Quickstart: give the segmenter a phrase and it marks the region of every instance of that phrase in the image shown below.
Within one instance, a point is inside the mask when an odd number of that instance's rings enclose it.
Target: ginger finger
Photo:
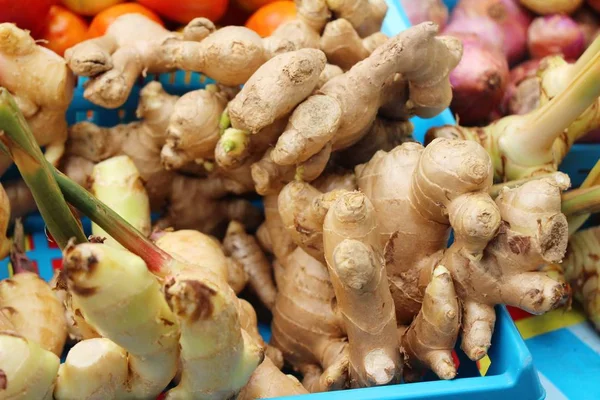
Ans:
[[[389,38],[381,32],[377,32],[364,39],[361,38],[350,23],[342,17],[328,23],[325,27],[320,40],[320,47],[327,56],[329,62],[340,67],[345,71],[350,69],[352,66],[366,58],[380,45]]]
[[[417,316],[408,328],[404,327],[399,328],[399,334],[402,351],[411,370],[415,371],[425,367],[432,370],[439,377],[443,379],[453,379],[456,375],[456,368],[451,354],[457,339],[460,323],[460,309],[449,271],[444,266],[437,266],[433,272],[433,276],[425,291],[422,308]]]
[[[295,130],[290,127],[279,138],[271,156],[274,162],[281,165],[292,165],[305,160],[321,150],[326,143],[332,142],[332,152],[349,147],[359,141],[369,130],[381,106],[387,102],[380,89],[396,74],[400,73],[409,84],[410,90],[410,99],[414,108],[433,109],[440,107],[439,112],[449,104],[451,97],[451,91],[448,75],[459,61],[462,47],[458,41],[447,40],[442,37],[436,37],[437,25],[430,23],[424,23],[413,27],[388,40],[380,46],[368,57],[355,65],[343,75],[334,78],[328,82],[314,95],[310,97],[297,107],[290,117],[290,121],[310,121],[302,130]],[[382,62],[382,60],[394,60],[394,62]]]
[[[341,195],[328,211],[323,226],[324,251],[339,310],[342,316],[348,337],[349,348],[351,387],[360,387],[382,385],[400,381],[402,374],[402,362],[398,346],[394,305],[387,281],[383,251],[380,246],[374,209],[367,198],[358,192],[351,192]]]
[[[147,237],[150,233],[151,228],[149,199],[145,190],[138,171],[132,160],[127,156],[116,156],[96,164],[93,168],[92,175],[92,184],[91,191],[93,195],[110,207],[139,231]],[[111,246],[124,248],[97,225],[92,222],[92,235],[106,238],[104,243]]]
[[[53,391],[60,362],[58,356],[42,347],[34,341],[26,339],[12,331],[0,331],[0,396],[7,399],[14,399],[27,398],[45,400],[53,400]]]
[[[201,72],[225,85],[232,86],[243,84],[271,55],[265,48],[260,36],[247,28],[231,26],[216,30],[211,22],[203,18],[197,18],[189,23],[183,34],[170,32],[155,22],[138,14],[127,14],[116,19],[102,38],[94,39],[77,44],[66,52],[65,57],[71,68],[79,75],[91,76],[91,80],[86,86],[84,97],[98,105],[108,108],[117,108],[126,101],[138,76],[144,72],[157,73],[169,72],[178,69]],[[135,26],[136,34],[131,36],[131,28]]]
[[[264,305],[271,311],[274,304],[277,291],[272,275],[271,266],[254,237],[246,233],[243,225],[236,221],[230,221],[226,235],[223,241],[223,245],[225,250],[233,259],[237,260],[243,265],[245,270],[249,277],[248,283]]]
[[[235,399],[240,400],[248,400],[289,396],[304,394],[308,394],[308,392],[297,379],[291,375],[284,375],[272,362],[269,358],[265,359],[254,372],[248,382]]]
[[[219,138],[219,121],[229,99],[227,92],[218,86],[208,85],[205,90],[190,91],[179,98],[174,107],[174,111],[170,118],[166,134],[166,142],[161,151],[161,160],[166,169],[180,169],[188,163],[200,159],[213,158],[214,151]]]
[[[31,261],[25,254],[23,228],[19,220],[15,226],[15,233],[10,258],[13,266],[14,274],[11,278],[0,281],[0,313],[12,329],[21,336],[40,345],[43,349],[61,356],[67,336],[67,324],[62,305],[54,295],[50,286],[37,274]]]
[[[365,37],[379,31],[388,8],[385,0],[326,0],[327,6],[338,18],[342,18],[348,20],[357,31],[361,37]]]
[[[254,134],[288,113],[298,104],[308,96],[316,86],[320,75],[326,63],[325,55],[319,50],[313,49],[303,49],[279,55],[270,60],[260,67],[245,84],[239,94],[229,103],[228,112],[232,127]]]

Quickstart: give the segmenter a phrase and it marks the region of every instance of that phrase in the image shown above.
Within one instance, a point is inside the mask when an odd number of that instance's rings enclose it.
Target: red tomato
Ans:
[[[260,8],[265,5],[279,0],[235,0],[235,3],[239,5],[241,8],[251,12],[258,10]]]
[[[48,42],[42,44],[46,47],[63,56],[66,49],[71,47],[82,41],[87,39],[88,25],[80,16],[60,6],[52,6],[49,13],[48,25],[40,37]]]
[[[176,22],[186,24],[196,17],[204,17],[209,19],[214,22],[218,20],[224,15],[228,5],[228,0],[136,0],[140,3],[167,18]]]
[[[260,36],[265,37],[270,36],[275,29],[284,22],[295,19],[296,15],[296,7],[293,1],[275,1],[277,2],[270,3],[260,8],[250,17],[246,23],[246,27],[256,31]]]
[[[88,33],[90,38],[96,37],[104,35],[109,25],[121,15],[132,13],[139,13],[158,23],[163,24],[159,16],[147,8],[137,3],[125,3],[121,4],[118,4],[103,11],[96,15],[92,21]]]
[[[29,30],[33,37],[37,38],[44,29],[47,22],[47,16],[51,6],[55,4],[58,0],[0,0],[0,22],[11,22],[16,24],[19,28]]]

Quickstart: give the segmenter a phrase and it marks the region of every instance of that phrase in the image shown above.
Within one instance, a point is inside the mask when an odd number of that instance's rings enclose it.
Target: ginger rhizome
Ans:
[[[396,332],[396,322],[394,306],[388,283],[383,255],[383,248],[380,244],[375,213],[370,201],[360,192],[350,192],[341,195],[331,206],[324,219],[323,230],[324,255],[337,302],[337,309],[343,321],[348,338],[350,386],[355,387],[373,386],[399,382],[402,374],[402,365]]]
[[[540,106],[526,114],[508,116],[495,121],[485,127],[470,128],[458,126],[445,126],[431,129],[427,134],[426,142],[436,137],[460,138],[478,142],[489,152],[493,162],[495,178],[499,181],[517,180],[556,171],[574,142],[599,124],[598,107],[598,98],[600,94],[600,81],[597,67],[600,62],[600,38],[597,38],[573,66],[560,66],[561,62],[557,58],[546,60],[549,64],[556,64],[547,71],[541,70],[540,90],[546,94],[540,96]]]
[[[158,82],[151,82],[142,89],[136,115],[144,120],[106,128],[87,122],[80,122],[71,127],[67,151],[69,156],[65,162],[63,168],[67,174],[85,186],[92,182],[91,175],[94,164],[118,155],[126,155],[134,162],[150,199],[151,208],[156,211],[164,211],[163,219],[159,223],[159,227],[191,228],[207,232],[211,232],[230,219],[236,219],[248,226],[257,226],[261,213],[247,201],[239,198],[223,199],[227,194],[245,192],[251,189],[252,185],[249,171],[212,171],[200,177],[188,176],[177,172],[166,170],[161,163],[161,154],[170,126],[180,124],[177,110],[181,107],[189,110],[188,100],[167,94]],[[206,116],[196,114],[197,119],[187,120],[188,125],[203,126]],[[90,170],[86,174],[77,166],[82,166]],[[204,204],[202,208],[194,207],[200,203]]]
[[[264,40],[255,32],[244,27],[234,26],[227,26],[217,30],[212,22],[204,18],[196,18],[185,27],[182,33],[168,31],[157,23],[139,14],[127,14],[117,18],[109,27],[104,36],[84,41],[66,51],[65,56],[70,68],[78,75],[91,78],[86,85],[84,97],[96,104],[109,108],[116,108],[122,105],[128,97],[135,82],[142,73],[160,73],[172,71],[177,69],[200,72],[224,85],[234,86],[242,84],[265,62],[276,52],[291,49],[291,44],[287,46],[279,40],[275,43],[270,40]]]
[[[0,77],[0,85],[8,90],[13,96],[19,108],[23,114],[38,144],[46,147],[46,158],[55,165],[63,153],[67,134],[66,112],[71,102],[75,80],[64,59],[53,52],[37,44],[27,31],[19,29],[16,25],[9,23],[1,23],[0,28],[0,58],[2,59],[3,71]],[[11,164],[11,160],[3,154],[0,163],[0,175],[2,175]]]
[[[0,379],[0,396],[5,399],[22,399],[27,398],[43,400],[52,400],[54,387],[60,362],[59,357],[50,351],[46,350],[34,341],[25,338],[10,330],[0,330],[0,368],[2,379]]]
[[[49,284],[39,276],[33,262],[25,255],[25,238],[22,224],[18,219],[15,224],[13,241],[10,255],[10,259],[14,273],[12,277],[0,281],[0,330],[11,330],[26,339],[36,343],[43,349],[61,357],[67,336],[67,323],[61,302],[54,294]]]
[[[128,372],[124,380],[112,379],[109,374],[91,370],[87,360],[75,356],[60,368],[56,398],[89,398],[97,387],[103,387],[118,397],[148,398],[160,394],[176,374],[178,356],[178,333],[176,320],[160,290],[160,284],[148,270],[143,260],[127,251],[100,244],[89,243],[65,249],[64,266],[70,293],[76,299],[84,318],[105,338],[117,345],[111,348],[99,346],[97,350],[124,351],[126,357],[114,357],[123,364],[115,366],[115,370],[124,368]],[[94,352],[97,347],[88,347],[88,351]],[[84,388],[79,381],[88,381]],[[92,377],[102,380],[97,382]]]
[[[248,276],[248,283],[264,305],[269,309],[273,307],[277,291],[273,278],[271,265],[254,237],[246,232],[242,224],[236,221],[231,221],[228,227],[223,243],[224,251],[233,259],[240,263]]]
[[[598,278],[600,271],[600,263],[598,260],[598,250],[600,247],[600,229],[597,227],[592,227],[578,232],[571,236],[564,261],[561,265],[565,278],[572,288],[574,298],[582,305],[587,316],[593,325],[595,329],[600,331],[600,293],[598,289]]]
[[[327,145],[331,145],[331,151],[341,150],[358,142],[368,131],[376,117],[379,108],[389,100],[381,88],[394,79],[396,74],[402,74],[403,82],[408,82],[408,96],[402,104],[411,110],[411,113],[423,116],[440,112],[450,103],[451,93],[448,75],[458,62],[461,54],[461,43],[450,38],[436,37],[437,25],[430,23],[423,23],[404,31],[377,48],[369,57],[355,65],[345,74],[335,77],[322,86],[319,91],[297,106],[291,115],[286,129],[279,138],[275,147],[271,154],[271,158],[275,163],[283,166],[296,165],[305,161],[323,150]]]
[[[120,215],[139,231],[146,236],[150,235],[151,228],[149,199],[138,171],[132,160],[124,155],[110,158],[97,164],[93,168],[91,178],[92,182],[91,187],[92,194]],[[121,247],[114,239],[110,237],[97,224],[92,224],[92,235],[105,238],[104,244]]]

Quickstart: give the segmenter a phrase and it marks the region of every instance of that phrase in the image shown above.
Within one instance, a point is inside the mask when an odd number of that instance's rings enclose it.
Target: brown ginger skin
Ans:
[[[276,274],[278,292],[273,312],[271,344],[281,350],[286,361],[297,371],[303,375],[303,385],[311,392],[319,392],[346,388],[348,384],[348,345],[341,318],[333,307],[335,296],[326,266],[309,255],[298,247],[276,266],[283,270]]]
[[[210,160],[214,158],[214,151],[220,136],[219,121],[229,99],[228,92],[215,85],[208,85],[206,89],[193,91],[186,93],[177,100],[166,131],[166,142],[161,151],[161,157],[162,163],[167,170],[174,169],[180,169],[189,163],[198,160]]]
[[[355,167],[359,188],[371,200],[376,211],[381,233],[381,243],[387,247],[385,251],[387,270],[399,324],[407,325],[420,310],[424,287],[419,287],[420,273],[425,268],[431,269],[438,263],[447,244],[451,227],[448,212],[451,203],[465,194],[475,192],[487,193],[492,183],[492,169],[489,157],[483,148],[474,143],[440,139],[425,148],[417,143],[405,143],[389,152],[378,151],[369,162]],[[492,227],[499,221],[498,211],[492,209],[487,220]]]
[[[327,56],[328,62],[338,66],[345,71],[349,70],[352,66],[368,57],[378,46],[383,44],[389,39],[386,35],[380,32],[376,32],[365,38],[361,38],[349,21],[339,18],[328,23],[325,27],[320,40],[320,48]]]
[[[600,247],[600,229],[597,227],[592,227],[578,232],[571,236],[564,261],[561,265],[564,270],[564,276],[570,284],[573,290],[573,296],[583,307],[586,314],[596,330],[600,332],[600,295],[598,289],[598,279],[600,268],[598,250]]]
[[[261,213],[247,201],[242,199],[221,199],[230,192],[243,193],[253,188],[249,171],[236,170],[230,171],[213,171],[208,177],[196,178],[165,170],[161,162],[161,149],[165,142],[165,137],[172,115],[177,115],[178,97],[166,94],[158,82],[151,82],[142,89],[137,115],[144,120],[108,128],[100,127],[88,122],[81,122],[71,127],[67,163],[63,168],[67,174],[80,182],[87,179],[87,174],[83,174],[77,165],[91,166],[90,162],[95,163],[120,154],[128,155],[136,165],[149,196],[152,210],[162,210],[167,205],[167,211],[159,224],[162,229],[171,226],[180,229],[195,229],[210,233],[229,219],[237,219],[252,227],[257,226]],[[202,124],[204,119],[200,118],[191,122]],[[201,203],[205,206],[200,209],[194,206]]]
[[[309,393],[295,377],[291,375],[286,375],[277,368],[269,358],[265,358],[265,360],[259,365],[250,378],[248,382],[236,397],[236,400],[250,400],[268,398],[273,398],[305,394]]]
[[[402,375],[402,362],[398,346],[394,305],[389,288],[383,256],[383,248],[380,244],[375,213],[372,205],[365,195],[358,192],[349,192],[341,195],[331,206],[324,220],[323,229],[324,254],[337,301],[337,307],[342,317],[348,338],[350,383],[351,387],[364,387],[382,385],[399,382]]]
[[[272,46],[266,46],[259,35],[247,28],[236,26],[229,26],[216,30],[214,24],[205,18],[196,18],[187,25],[182,33],[171,32],[145,17],[137,14],[127,14],[116,19],[107,30],[104,36],[82,42],[67,51],[65,57],[70,67],[77,75],[92,77],[84,93],[85,97],[96,104],[109,108],[119,107],[125,102],[136,80],[143,72],[156,73],[168,72],[178,69],[200,72],[225,85],[234,86],[242,84],[265,62],[272,56]]]
[[[422,369],[431,369],[440,379],[453,379],[457,374],[452,355],[459,331],[461,310],[450,273],[446,268],[440,265],[433,270],[433,275],[424,293],[422,307],[418,314],[408,327],[402,326],[398,329],[400,345],[406,363],[404,377],[405,381],[409,380],[416,375],[422,376]]]
[[[320,75],[326,64],[326,57],[319,49],[303,49],[278,55],[261,66],[245,84],[242,90],[228,105],[228,111],[232,127],[254,134],[290,112],[298,104],[309,95],[318,83]]]
[[[66,113],[72,98],[75,80],[64,59],[53,52],[37,44],[28,31],[22,30],[12,23],[1,23],[0,28],[0,58],[2,62],[2,74],[0,74],[0,86],[5,88],[11,93],[28,124],[38,144],[46,147],[46,156],[55,166],[64,151],[64,144],[67,138],[67,128]],[[12,162],[7,156],[3,155],[0,159],[0,176],[6,171]]]
[[[303,162],[323,149],[328,143],[332,143],[332,151],[337,151],[351,146],[360,140],[368,131],[376,117],[379,108],[388,101],[381,89],[395,74],[401,73],[405,80],[409,82],[411,103],[414,107],[435,109],[438,113],[450,103],[451,91],[448,75],[459,61],[462,48],[457,40],[436,36],[437,26],[432,23],[424,23],[406,30],[378,47],[370,56],[352,67],[349,71],[328,81],[320,90],[296,107],[290,118],[290,123],[279,139],[271,155],[272,160],[279,165],[293,165]],[[299,130],[296,125],[307,126]]]
[[[236,221],[230,221],[223,243],[224,250],[230,257],[240,263],[248,276],[248,283],[264,305],[271,311],[274,304],[277,291],[273,278],[271,265],[259,245],[254,236],[246,233],[244,226]]]
[[[517,188],[505,190],[494,200],[503,219],[495,236],[490,231],[481,230],[481,238],[488,235],[489,245],[483,240],[478,243],[473,241],[473,237],[457,235],[455,242],[444,255],[442,263],[452,274],[457,294],[463,303],[462,348],[471,359],[478,360],[486,354],[490,344],[495,321],[494,305],[505,304],[517,307],[534,314],[541,314],[564,304],[568,296],[565,284],[556,281],[537,269],[540,265],[561,262],[565,254],[568,240],[568,225],[565,215],[561,213],[561,194],[570,184],[568,177],[564,175],[557,178],[547,178],[528,182]],[[478,204],[463,205],[463,214],[473,213],[468,208]]]

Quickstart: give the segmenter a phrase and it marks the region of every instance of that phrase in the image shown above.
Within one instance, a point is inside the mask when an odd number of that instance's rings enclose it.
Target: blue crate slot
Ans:
[[[451,381],[440,381],[428,375],[425,382],[401,385],[306,395],[293,397],[309,400],[401,400],[416,399],[447,400],[505,400],[509,398],[528,400],[544,399],[545,394],[532,362],[532,358],[505,307],[497,307],[497,321],[489,355],[491,364],[485,376],[481,376],[474,363],[468,360],[457,346],[460,363],[458,378]],[[199,74],[179,71],[171,74],[151,75],[141,78],[126,103],[118,109],[112,110],[102,109],[83,98],[83,85],[86,79],[80,79],[67,117],[69,122],[91,121],[104,127],[134,120],[139,92],[143,84],[155,80],[160,81],[167,92],[180,95],[191,90],[201,88],[212,81]],[[25,218],[25,231],[32,233],[33,249],[27,253],[37,265],[41,276],[48,281],[53,276],[53,267],[59,264],[61,253],[58,248],[50,248],[44,232],[44,222],[37,213]],[[560,168],[571,175],[574,182],[580,182],[600,155],[600,145],[576,145]],[[389,35],[396,34],[410,25],[397,0],[388,0],[389,8],[382,30]],[[446,111],[432,119],[413,118],[415,138],[422,142],[425,132],[431,127],[456,123],[450,111]],[[9,277],[8,259],[0,261],[0,279]],[[267,341],[270,337],[269,325],[260,325],[259,330]],[[84,227],[88,233],[90,229],[89,220],[84,219]],[[445,1],[451,8],[457,1]]]

